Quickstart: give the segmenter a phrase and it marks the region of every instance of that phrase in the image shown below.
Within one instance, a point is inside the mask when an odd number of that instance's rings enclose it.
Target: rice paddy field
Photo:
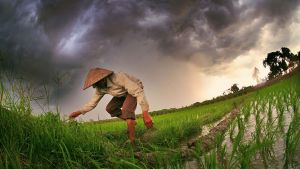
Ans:
[[[31,98],[22,93],[22,89],[18,85],[14,86],[10,92],[1,83],[0,88],[0,168],[8,169],[15,168],[50,168],[82,169],[105,168],[206,168],[212,169],[217,168],[300,168],[300,145],[300,73],[298,72],[271,85],[238,97],[210,104],[183,108],[172,113],[153,116],[155,128],[149,130],[145,128],[142,119],[137,119],[136,134],[136,146],[128,145],[125,122],[118,120],[110,122],[88,123],[81,123],[74,121],[65,121],[61,119],[59,113],[48,112],[38,116],[33,116],[30,104]],[[197,138],[202,134],[202,129],[206,126],[221,119],[234,109],[239,109],[239,114],[230,123],[225,133],[219,134],[216,139],[212,141],[213,148],[205,153],[202,148],[201,139],[198,139],[195,148],[191,149],[188,157],[182,154],[182,148],[189,140]]]

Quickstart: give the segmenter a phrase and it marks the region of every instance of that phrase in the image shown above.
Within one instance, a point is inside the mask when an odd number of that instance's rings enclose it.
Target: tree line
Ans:
[[[264,68],[269,67],[270,72],[268,74],[267,80],[271,80],[275,78],[277,78],[292,71],[298,67],[300,63],[300,52],[299,50],[297,54],[292,53],[290,49],[286,47],[282,47],[281,50],[276,51],[268,53],[266,58],[262,61]],[[224,95],[232,93],[236,93],[247,88],[251,88],[251,86],[241,88],[240,90],[238,86],[235,82],[230,88],[226,90],[223,94]]]

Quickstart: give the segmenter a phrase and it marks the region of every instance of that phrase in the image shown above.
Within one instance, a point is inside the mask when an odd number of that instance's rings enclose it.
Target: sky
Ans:
[[[282,47],[289,47],[294,54],[300,50],[300,1],[296,0],[162,0],[55,0],[0,0],[0,71],[9,72],[41,90],[46,84],[50,98],[50,107],[59,106],[61,115],[66,115],[70,112],[77,110],[90,99],[94,89],[82,90],[83,81],[89,69],[93,67],[101,67],[118,72],[122,71],[141,79],[145,87],[146,96],[150,104],[150,110],[157,110],[171,108],[178,108],[218,96],[235,83],[240,87],[256,84],[256,79],[252,76],[256,67],[259,71],[258,77],[265,78],[269,70],[263,67],[262,62],[269,52],[278,51]],[[107,95],[94,110],[78,118],[85,121],[110,118],[105,110],[106,105],[112,97]],[[35,105],[37,114],[42,111]],[[138,105],[136,113],[139,114],[141,110]]]

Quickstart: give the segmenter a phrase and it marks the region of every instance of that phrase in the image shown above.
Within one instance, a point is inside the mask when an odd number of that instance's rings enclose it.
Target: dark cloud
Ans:
[[[129,40],[137,40],[142,42],[148,40],[154,41],[161,56],[170,57],[184,61],[194,61],[201,57],[200,61],[195,63],[202,67],[210,67],[214,65],[229,61],[256,46],[260,38],[261,28],[267,24],[274,24],[274,28],[285,29],[293,19],[293,15],[298,8],[300,1],[296,0],[283,1],[279,0],[258,0],[254,1],[234,0],[154,0],[150,1],[144,0],[126,0],[122,1],[114,0],[87,1],[81,0],[45,0],[41,1],[29,0],[0,0],[0,37],[1,71],[11,69],[32,80],[50,82],[55,78],[58,72],[68,72],[70,83],[76,80],[79,71],[92,61],[109,56],[108,52],[113,48],[117,50],[119,44],[125,43]],[[200,62],[203,58],[208,60],[205,65]]]
[[[43,28],[49,39],[54,45],[60,41],[62,37],[63,37],[67,36],[70,32],[71,29],[76,25],[76,21],[81,15],[89,6],[91,4],[86,1],[76,0],[63,0],[65,1],[57,0],[46,0],[39,3],[37,5],[38,24],[42,25]]]

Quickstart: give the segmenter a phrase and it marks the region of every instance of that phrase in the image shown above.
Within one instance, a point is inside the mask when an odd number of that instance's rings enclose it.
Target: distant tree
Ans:
[[[298,66],[299,60],[299,53],[298,51],[298,55],[291,53],[290,49],[282,46],[281,51],[279,51],[268,53],[267,58],[264,59],[263,63],[264,67],[269,66],[270,70],[268,77],[270,79],[277,77],[287,72],[288,68],[292,66],[293,67],[294,67],[296,63]]]
[[[231,93],[230,89],[228,89],[224,91],[222,95],[224,96],[230,94]]]
[[[245,91],[253,89],[253,86],[245,86],[241,88],[240,91],[242,90]]]
[[[232,85],[230,89],[231,92],[232,90],[232,93],[235,93],[239,91],[239,88],[236,83]]]

